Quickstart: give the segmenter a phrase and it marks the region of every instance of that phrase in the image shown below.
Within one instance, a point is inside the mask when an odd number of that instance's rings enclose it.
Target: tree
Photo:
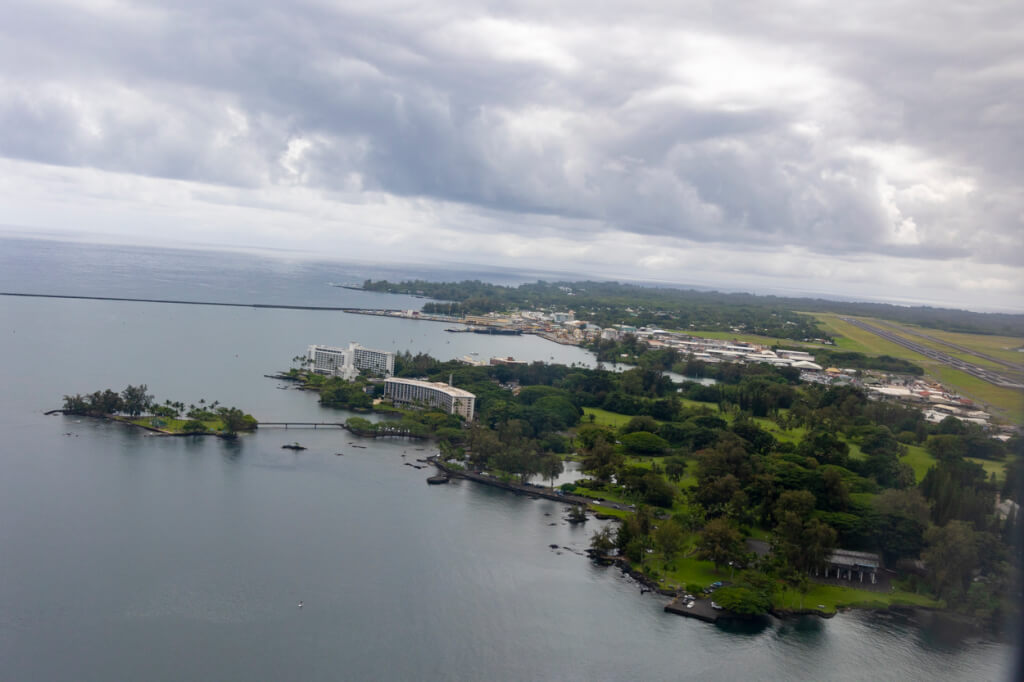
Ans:
[[[624,435],[619,439],[626,450],[632,454],[645,455],[660,455],[665,453],[670,447],[668,442],[662,438],[652,433],[644,431],[639,431]]]
[[[601,555],[606,554],[614,548],[615,544],[610,527],[607,526],[598,531],[595,531],[591,537],[590,547]]]
[[[217,410],[217,413],[223,423],[224,429],[228,434],[233,434],[243,430],[251,430],[256,428],[256,420],[250,415],[246,414],[240,409],[233,407],[222,407]]]
[[[673,557],[682,547],[685,541],[685,537],[679,525],[670,519],[662,522],[654,533],[654,541],[664,554],[666,560],[670,561]]]
[[[671,456],[665,462],[665,472],[669,479],[677,483],[681,479],[685,472],[687,464],[686,460],[682,457],[676,456]]]
[[[805,436],[801,441],[797,450],[802,456],[815,458],[822,464],[832,464],[845,467],[848,461],[849,451],[849,446],[838,438],[834,433],[823,430],[815,430]]]
[[[657,421],[652,417],[645,415],[632,417],[620,430],[620,434],[624,435],[637,432],[654,432],[658,430],[659,426]]]
[[[773,534],[773,552],[778,556],[793,570],[802,574],[821,567],[836,546],[837,531],[818,519],[802,520],[795,511],[784,511],[779,517],[779,522]]]
[[[97,391],[91,394],[88,398],[90,405],[90,412],[101,415],[113,414],[122,410],[122,397],[117,393],[109,389],[102,391]]]
[[[147,393],[148,388],[146,384],[142,384],[138,386],[128,385],[122,392],[121,396],[122,402],[122,410],[133,417],[137,417],[152,406],[154,397]]]
[[[850,497],[849,490],[843,479],[843,477],[839,470],[832,468],[827,468],[822,474],[821,478],[822,482],[824,505],[827,508],[836,511],[845,511],[850,505]]]
[[[927,546],[922,555],[928,571],[928,581],[938,595],[948,601],[960,598],[965,594],[970,584],[972,571],[977,567],[979,562],[977,534],[967,522],[953,520],[944,526],[931,527],[924,536]]]
[[[746,615],[757,615],[765,613],[771,608],[771,597],[743,585],[722,587],[714,593],[714,598],[716,603],[731,612]]]
[[[65,395],[63,399],[64,400],[63,409],[66,413],[73,414],[84,414],[90,411],[91,405],[89,398],[77,394],[73,396]]]
[[[546,453],[540,458],[538,467],[540,475],[546,480],[551,481],[551,487],[554,487],[554,480],[563,472],[564,468],[563,460],[555,454]]]
[[[697,556],[702,559],[713,561],[716,571],[729,563],[741,560],[743,553],[743,540],[741,535],[727,519],[719,518],[709,522],[699,535],[697,545]]]
[[[183,433],[196,434],[203,433],[207,431],[206,425],[199,421],[195,420],[188,420],[182,427]]]
[[[815,497],[811,492],[804,490],[787,490],[780,495],[775,506],[775,514],[777,519],[782,517],[785,513],[790,512],[794,513],[801,521],[806,520],[814,509],[815,505]]]
[[[582,464],[584,471],[593,475],[599,482],[609,482],[624,459],[618,454],[613,446],[604,441],[597,441],[593,447],[585,452]]]

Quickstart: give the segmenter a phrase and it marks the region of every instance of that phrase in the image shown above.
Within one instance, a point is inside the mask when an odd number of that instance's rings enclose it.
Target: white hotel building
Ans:
[[[346,348],[312,345],[307,348],[311,367],[315,373],[333,376],[338,376],[350,381],[356,377],[361,369],[388,377],[394,373],[394,352],[382,351],[365,348],[353,342]]]
[[[442,409],[448,413],[460,415],[467,421],[472,421],[474,416],[475,395],[469,392],[441,382],[431,382],[411,379],[397,378],[387,378],[385,382],[385,397],[398,404],[422,404]]]

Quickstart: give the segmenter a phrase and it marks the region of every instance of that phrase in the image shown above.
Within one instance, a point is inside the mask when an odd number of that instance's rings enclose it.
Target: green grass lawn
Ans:
[[[976,463],[982,466],[987,476],[995,473],[998,480],[1004,480],[1006,475],[1005,471],[1007,462],[1005,461],[1002,462],[977,458],[966,457],[966,460]]]
[[[719,410],[717,403],[702,402],[684,398],[680,398],[679,400],[682,405],[688,408],[707,408],[714,412],[718,412]]]
[[[616,518],[623,521],[633,515],[633,512],[605,507],[600,505],[592,504],[587,507],[593,513]]]
[[[1024,346],[1024,338],[952,332],[911,325],[903,325],[907,328],[947,342],[962,346],[1015,364],[1024,364],[1024,354],[1015,350]]]
[[[919,483],[924,477],[927,471],[935,464],[936,460],[923,447],[914,445],[907,445],[907,454],[902,457],[902,461],[910,465],[914,472],[915,476],[915,480]]]
[[[609,489],[593,490],[582,487],[577,487],[571,494],[592,498],[602,498],[607,501],[625,504],[633,504],[633,501],[627,498],[618,490],[607,490]]]
[[[581,423],[586,425],[590,420],[590,415],[593,415],[595,424],[610,426],[617,429],[626,424],[629,420],[634,417],[612,412],[598,408],[584,407],[584,416]]]
[[[183,433],[183,426],[191,420],[169,418],[161,417],[157,418],[149,417],[141,417],[143,418],[129,419],[124,420],[137,425],[152,428],[156,428],[173,433]],[[209,431],[219,431],[224,428],[223,421],[219,420],[212,420],[201,422],[206,426]],[[158,425],[154,423],[154,419],[164,424]]]
[[[954,348],[939,341],[924,338],[913,333],[918,330],[883,320],[871,320],[872,323],[897,335],[907,340],[947,354],[954,357],[991,369],[999,371],[1005,368],[1000,364]],[[919,330],[926,335],[928,330]]]
[[[653,568],[664,581],[658,583],[669,589],[689,589],[686,585],[698,585],[703,588],[714,582],[729,579],[729,570],[725,568],[721,574],[715,572],[713,562],[683,557],[682,552],[667,563],[664,556],[659,553],[649,555],[645,562],[645,567],[649,570]]]
[[[811,587],[803,597],[803,608],[819,610],[825,613],[834,613],[838,608],[847,607],[874,608],[884,609],[894,605],[908,605],[928,607],[942,607],[943,603],[926,596],[904,591],[895,591],[888,593],[860,589],[853,587],[826,585],[811,583]],[[782,609],[800,609],[801,595],[791,588],[784,588],[775,596],[774,607]]]

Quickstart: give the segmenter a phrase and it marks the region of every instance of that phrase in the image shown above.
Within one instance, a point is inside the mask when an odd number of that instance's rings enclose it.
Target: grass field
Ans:
[[[953,368],[944,365],[940,365],[933,370],[925,369],[942,383],[956,390],[967,397],[990,405],[1005,418],[1015,423],[1020,424],[1024,423],[1024,392],[1018,390],[997,386]]]
[[[150,417],[144,417],[135,419],[126,419],[124,420],[137,425],[152,428],[158,428],[173,433],[184,433],[183,426],[191,420],[167,418],[158,418],[158,423],[162,422],[162,426],[154,423],[154,418]],[[210,420],[202,422],[207,428],[208,431],[221,431],[224,427],[222,420]]]
[[[995,473],[998,480],[1004,480],[1006,475],[1006,461],[1002,462],[968,457],[966,460],[976,463],[982,466],[988,476]]]
[[[1008,371],[1005,367],[995,362],[955,349],[940,342],[916,336],[904,327],[891,322],[880,320],[872,320],[872,322],[896,335],[908,340],[976,365],[997,371]]]
[[[919,483],[924,477],[927,471],[935,464],[936,460],[921,446],[907,445],[908,453],[901,460],[910,465],[914,472],[916,481]]]
[[[850,587],[818,584],[812,583],[810,588],[801,601],[801,595],[793,589],[782,589],[775,598],[775,608],[790,609],[799,609],[803,603],[803,608],[819,610],[825,613],[833,613],[839,608],[851,606],[883,609],[895,605],[910,605],[928,607],[941,607],[943,603],[926,596],[904,591],[894,591],[889,593],[877,592]]]
[[[921,360],[928,359],[897,344],[884,339],[870,332],[850,324],[840,319],[838,315],[818,313],[814,315],[825,328],[837,337],[836,344],[841,349],[873,355],[886,355],[902,358],[920,364]]]
[[[993,356],[1015,364],[1024,364],[1024,352],[1019,352],[1014,349],[1024,346],[1024,338],[1003,336],[994,336],[943,331],[910,325],[904,325],[906,327],[940,340],[949,342]]]
[[[610,426],[617,429],[626,424],[633,417],[629,415],[625,415],[608,411],[598,408],[584,407],[584,416],[582,421],[583,425],[590,422],[590,415],[594,415],[594,424]]]

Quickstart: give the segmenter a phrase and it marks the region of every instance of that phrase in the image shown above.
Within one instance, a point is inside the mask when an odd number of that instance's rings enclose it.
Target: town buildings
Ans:
[[[441,409],[451,414],[458,414],[468,421],[473,421],[476,396],[472,393],[441,382],[432,382],[420,380],[399,378],[389,378],[385,380],[385,398],[391,399],[395,404],[424,405]]]

